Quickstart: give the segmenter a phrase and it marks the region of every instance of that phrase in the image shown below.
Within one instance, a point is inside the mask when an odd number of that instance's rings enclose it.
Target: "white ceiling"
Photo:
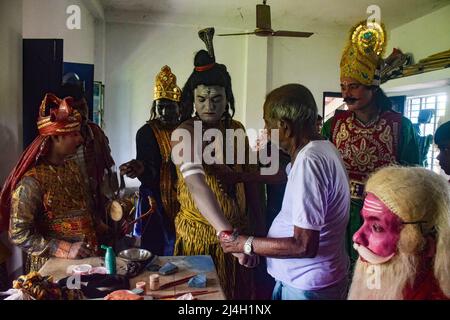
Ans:
[[[450,4],[450,0],[307,0],[268,0],[267,4],[271,5],[272,19],[272,28],[276,30],[285,29],[308,31],[347,29],[352,25],[368,16],[365,11],[369,5],[376,4],[381,8],[381,20],[391,29],[408,22]],[[212,26],[237,30],[253,30],[255,26],[255,6],[263,0],[101,0],[105,13],[107,21],[113,21],[143,23],[161,23],[198,25],[199,27]]]

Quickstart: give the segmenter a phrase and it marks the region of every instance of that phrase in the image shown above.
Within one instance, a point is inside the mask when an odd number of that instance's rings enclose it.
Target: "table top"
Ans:
[[[198,274],[205,274],[207,278],[207,283],[206,288],[192,288],[188,287],[187,280],[181,284],[175,285],[162,290],[151,291],[149,287],[149,276],[152,274],[158,274],[158,272],[151,272],[144,269],[142,273],[135,277],[130,279],[130,289],[136,288],[136,283],[142,281],[146,281],[146,296],[151,296],[156,299],[163,297],[169,299],[176,294],[192,292],[197,300],[224,300],[225,296],[220,285],[216,270],[211,256],[205,255],[201,256],[164,256],[156,258],[153,263],[162,266],[169,261],[177,266],[179,270],[175,273],[170,275],[160,275],[159,280],[161,286],[169,282],[175,281]],[[39,273],[44,276],[50,275],[56,281],[68,276],[67,270],[74,265],[88,264],[94,267],[104,266],[104,257],[91,257],[79,260],[72,260],[56,258],[49,259],[40,270]],[[125,274],[127,262],[117,257],[117,274]],[[195,296],[194,292],[205,291],[212,293],[203,294]]]

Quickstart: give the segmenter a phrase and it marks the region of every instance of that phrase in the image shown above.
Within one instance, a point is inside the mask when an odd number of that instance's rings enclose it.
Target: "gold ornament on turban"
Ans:
[[[380,84],[380,69],[382,65],[382,55],[386,47],[386,32],[383,24],[379,24],[375,22],[362,21],[352,28],[350,32],[350,36],[342,57],[340,65],[341,71],[340,75],[341,79],[346,77],[354,79],[367,86]]]
[[[161,69],[155,80],[154,95],[154,100],[162,99],[162,98],[174,101],[179,102],[181,98],[181,92],[180,88],[176,85],[176,77],[171,71],[170,66],[164,65]]]

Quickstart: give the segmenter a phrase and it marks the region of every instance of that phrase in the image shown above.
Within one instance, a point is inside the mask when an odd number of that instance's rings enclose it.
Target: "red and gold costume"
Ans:
[[[45,158],[49,149],[52,135],[66,135],[80,130],[81,115],[70,107],[71,97],[62,100],[48,93],[41,105],[38,122],[39,135],[25,151],[5,183],[0,199],[1,208],[1,228],[6,228],[9,221],[10,240],[28,253],[26,271],[38,271],[50,256],[67,257],[70,249],[66,244],[80,241],[84,241],[94,247],[97,243],[93,215],[88,205],[87,194],[78,166],[72,161],[66,161],[63,165],[55,166],[47,162]],[[50,105],[50,115],[46,117],[46,109]]]
[[[351,196],[355,199],[362,199],[365,182],[369,174],[379,168],[393,164],[398,163],[398,153],[402,120],[401,114],[391,111],[384,112],[374,121],[364,124],[357,119],[353,112],[347,111],[338,114],[334,116],[334,120],[332,124],[331,139],[342,156],[349,175],[351,186]]]
[[[336,112],[334,116],[325,123],[322,129],[322,134],[334,144],[342,155],[350,180],[351,201],[350,219],[347,231],[346,243],[351,259],[355,261],[358,255],[352,248],[352,237],[362,224],[360,213],[363,205],[364,191],[364,186],[369,175],[381,168],[392,164],[413,165],[419,165],[419,149],[411,121],[400,114],[391,110],[387,110],[387,106],[377,106],[379,112],[376,118],[365,124],[357,119],[354,112],[350,111]],[[367,87],[378,87],[381,82],[381,69],[383,65],[382,56],[387,43],[384,25],[376,22],[362,21],[352,28],[340,62],[340,79],[350,78]]]
[[[434,274],[433,263],[430,259],[426,259],[422,266],[418,270],[416,278],[413,284],[408,284],[405,288],[403,292],[404,300],[450,300],[443,292]]]
[[[81,124],[80,131],[84,141],[83,145],[80,146],[75,155],[71,157],[77,164],[80,169],[84,183],[89,193],[89,200],[93,210],[97,216],[105,222],[105,208],[109,198],[115,191],[117,181],[112,169],[115,164],[111,154],[111,150],[109,146],[109,141],[102,129],[98,125],[87,119],[84,119]],[[87,103],[84,98],[74,104],[74,109],[83,109],[82,105]]]

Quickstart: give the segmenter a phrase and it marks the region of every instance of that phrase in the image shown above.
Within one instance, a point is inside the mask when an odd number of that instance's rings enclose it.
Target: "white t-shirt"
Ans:
[[[269,238],[293,237],[294,231],[294,225],[301,228],[320,231],[319,246],[316,258],[267,258],[267,268],[270,275],[290,286],[303,290],[316,290],[330,286],[337,283],[347,276],[349,265],[349,259],[345,247],[345,240],[346,228],[349,218],[350,197],[348,176],[340,154],[333,144],[325,140],[319,140],[308,143],[298,154],[291,169],[291,164],[287,165],[288,180],[280,213],[276,217],[272,224],[268,234]]]

